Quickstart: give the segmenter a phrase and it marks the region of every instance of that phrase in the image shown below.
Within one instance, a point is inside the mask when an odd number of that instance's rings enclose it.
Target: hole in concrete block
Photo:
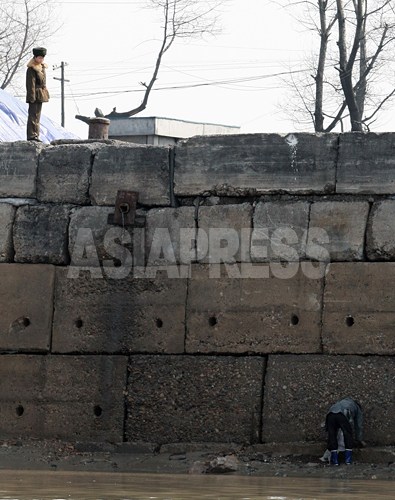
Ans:
[[[82,328],[83,324],[83,322],[79,317],[75,322],[76,329],[77,328],[79,329]]]
[[[29,318],[25,317],[23,317],[22,320],[22,324],[24,327],[28,327],[31,323]]]
[[[94,414],[96,417],[100,417],[102,415],[103,411],[101,407],[102,406],[97,405],[95,406],[94,407]]]
[[[24,332],[24,331],[31,323],[30,319],[27,317],[23,316],[18,318],[10,324],[9,329],[9,333],[12,334],[18,334]]]
[[[217,323],[218,322],[216,317],[215,316],[211,316],[208,321],[210,326],[214,327]]]
[[[122,261],[119,259],[115,258],[113,259],[114,265],[114,267],[121,267],[122,265]]]
[[[291,325],[295,326],[298,325],[299,321],[299,317],[295,314],[292,314],[291,319]]]
[[[157,328],[162,328],[163,326],[163,321],[159,318],[158,317],[155,321]]]
[[[16,412],[17,416],[21,417],[24,413],[24,407],[22,405],[18,405],[16,408]]]
[[[346,319],[346,324],[348,327],[352,327],[353,326],[355,322],[353,317],[351,316],[347,316]]]

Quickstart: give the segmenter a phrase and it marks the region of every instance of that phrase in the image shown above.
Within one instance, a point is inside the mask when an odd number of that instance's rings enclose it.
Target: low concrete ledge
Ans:
[[[36,197],[36,182],[38,158],[40,151],[45,147],[39,143],[35,143],[27,141],[19,141],[11,143],[0,143],[0,197]]]
[[[42,202],[65,203],[72,203],[80,205],[89,204],[89,192],[90,178],[94,153],[97,149],[99,145],[95,144],[74,144],[54,146],[48,147],[43,150],[39,158],[37,182],[37,199]]]
[[[90,192],[92,204],[101,205],[114,205],[118,189],[137,191],[140,193],[139,202],[145,205],[170,206],[170,180],[169,149],[165,147],[131,145],[127,143],[122,143],[118,145],[109,145],[99,150],[94,159]]]
[[[351,132],[339,134],[339,156],[337,162],[337,173],[336,192],[340,193],[361,194],[359,193],[376,194],[395,194],[395,134],[391,132],[383,133],[367,133]]]
[[[175,147],[175,174],[174,178],[175,194],[179,196],[190,196],[208,194],[231,196],[244,196],[278,192],[295,193],[334,193],[338,137],[337,134],[294,134],[286,135],[274,134],[255,134],[197,137],[181,142]]]

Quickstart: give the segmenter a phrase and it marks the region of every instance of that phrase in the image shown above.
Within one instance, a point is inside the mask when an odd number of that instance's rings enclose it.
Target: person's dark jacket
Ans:
[[[33,57],[27,65],[26,80],[26,103],[44,102],[48,102],[50,97],[48,91],[46,87],[46,71],[45,73],[46,66],[43,62],[38,64]]]

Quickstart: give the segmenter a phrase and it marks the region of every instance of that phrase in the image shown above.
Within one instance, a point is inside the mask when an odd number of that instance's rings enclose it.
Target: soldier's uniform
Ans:
[[[49,93],[46,87],[46,65],[41,58],[45,57],[47,50],[42,47],[33,48],[33,58],[27,63],[26,82],[26,101],[29,105],[27,127],[27,140],[40,141],[39,137],[40,133],[40,122],[42,103],[49,101]]]

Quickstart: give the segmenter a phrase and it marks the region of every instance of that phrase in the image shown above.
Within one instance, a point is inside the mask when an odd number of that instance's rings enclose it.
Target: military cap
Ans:
[[[40,56],[45,57],[47,52],[47,49],[43,47],[36,47],[34,48],[33,49],[33,55],[36,57]]]

